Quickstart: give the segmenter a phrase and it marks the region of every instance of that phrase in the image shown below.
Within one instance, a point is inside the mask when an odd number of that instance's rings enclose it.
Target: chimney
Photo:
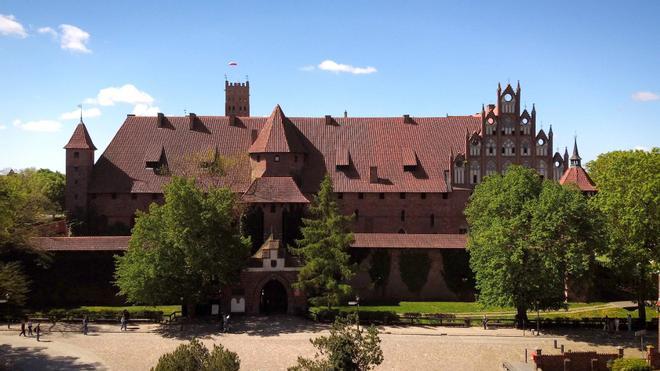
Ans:
[[[375,184],[379,183],[378,182],[378,179],[377,166],[370,166],[369,170],[370,179],[370,183]]]
[[[325,124],[328,125],[332,125],[333,123],[333,119],[331,115],[325,115]]]
[[[256,129],[252,129],[251,132],[251,143],[254,143],[256,140],[258,136],[258,131]]]
[[[344,112],[344,118],[347,118],[348,116],[348,114],[346,110]]]
[[[159,112],[158,114],[157,112],[157,126],[158,128],[162,128],[164,125],[164,123],[165,119],[164,114]]]
[[[197,119],[197,117],[195,113],[189,113],[189,128],[190,130],[194,130],[195,122]]]
[[[412,121],[409,114],[404,114],[403,117],[404,123],[412,123]]]

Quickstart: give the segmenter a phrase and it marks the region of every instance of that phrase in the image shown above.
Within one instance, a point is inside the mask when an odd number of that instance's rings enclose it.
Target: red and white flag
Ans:
[[[227,64],[229,65],[227,66],[234,67],[238,66],[238,63],[234,61],[231,61]]]

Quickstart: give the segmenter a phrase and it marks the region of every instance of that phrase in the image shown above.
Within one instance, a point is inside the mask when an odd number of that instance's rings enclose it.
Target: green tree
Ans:
[[[589,172],[599,191],[590,201],[603,215],[608,243],[603,255],[603,262],[616,273],[621,282],[632,289],[634,297],[638,302],[640,322],[646,320],[645,300],[651,298],[655,277],[651,275],[658,272],[660,257],[660,211],[658,207],[660,196],[660,148],[655,148],[650,151],[616,151],[599,155],[597,159],[588,164]]]
[[[165,201],[163,205],[151,204],[148,212],[138,214],[126,255],[116,257],[116,267],[115,278],[121,294],[126,295],[129,301],[138,303],[155,304],[178,302],[182,296],[185,303],[192,304],[205,300],[209,294],[217,293],[222,286],[235,282],[249,255],[250,239],[241,237],[238,219],[240,213],[233,194],[228,188],[211,188],[206,192],[198,187],[193,179],[174,177],[164,189]]]
[[[569,275],[577,279],[588,270],[592,248],[598,248],[599,239],[597,218],[588,206],[586,198],[576,189],[562,186],[552,181],[542,181],[534,170],[512,165],[504,175],[489,176],[475,188],[465,212],[469,225],[468,247],[470,254],[470,264],[474,272],[480,301],[485,305],[500,306],[514,306],[517,310],[516,318],[520,327],[527,319],[526,310],[559,308],[563,305],[565,281]]]
[[[199,340],[195,339],[189,343],[179,345],[173,352],[162,355],[159,360],[157,365],[150,370],[155,371],[238,371],[240,368],[240,360],[237,354],[224,348],[222,345],[214,345],[211,353]]]
[[[309,340],[318,351],[313,359],[299,357],[295,366],[289,368],[289,371],[321,371],[340,370],[344,371],[361,370],[369,370],[381,364],[384,358],[380,345],[381,341],[378,331],[373,325],[366,329],[359,329],[356,314],[350,314],[347,318],[338,317],[331,328],[329,336],[325,336]]]
[[[298,280],[293,286],[297,288],[303,290],[312,304],[332,306],[340,303],[342,299],[351,292],[351,287],[347,282],[354,276],[355,267],[350,262],[349,248],[354,239],[348,228],[351,217],[344,216],[340,213],[337,206],[330,177],[326,176],[321,183],[319,191],[309,209],[312,218],[303,218],[302,238],[296,242],[298,247],[292,247],[291,251],[302,258],[303,264],[298,274]]]

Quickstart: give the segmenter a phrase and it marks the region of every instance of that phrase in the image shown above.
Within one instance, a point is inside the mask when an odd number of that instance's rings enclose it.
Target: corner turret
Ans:
[[[88,186],[91,179],[92,170],[94,165],[94,153],[96,149],[81,117],[81,121],[76,127],[68,143],[63,147],[66,152],[66,168],[65,209],[66,213],[70,218],[82,221],[86,219],[88,206],[87,199]]]

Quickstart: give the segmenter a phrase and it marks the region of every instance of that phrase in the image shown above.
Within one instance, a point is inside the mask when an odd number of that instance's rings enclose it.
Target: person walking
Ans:
[[[19,336],[23,336],[26,337],[26,325],[25,320],[22,320],[21,323],[21,333],[20,331]]]
[[[31,320],[29,318],[28,320],[28,336],[33,336],[33,334],[32,330],[33,324]]]
[[[483,329],[486,330],[488,329],[488,319],[486,315],[484,313],[482,320]]]
[[[83,328],[82,326],[83,334],[86,335],[87,335],[88,331],[88,317],[86,314],[83,318]]]
[[[606,315],[604,319],[604,323],[603,328],[604,331],[608,331],[609,329],[608,330],[609,321],[609,317]]]
[[[619,331],[620,319],[618,318],[614,318],[614,331],[617,332]]]
[[[40,332],[41,334],[40,324],[38,321],[35,330],[36,335],[36,339],[39,343],[40,339]]]
[[[122,314],[121,318],[120,319],[121,324],[120,331],[124,331],[127,330],[127,319],[125,314]]]
[[[627,316],[627,324],[628,332],[631,332],[632,330],[632,318],[631,314],[628,313]]]

